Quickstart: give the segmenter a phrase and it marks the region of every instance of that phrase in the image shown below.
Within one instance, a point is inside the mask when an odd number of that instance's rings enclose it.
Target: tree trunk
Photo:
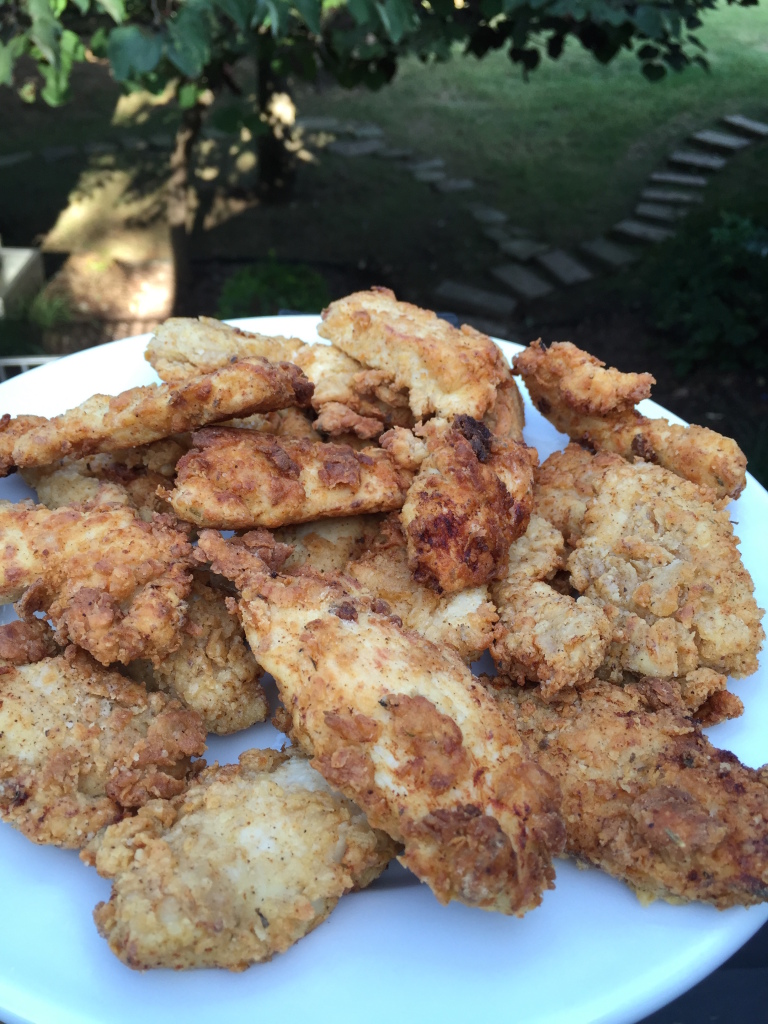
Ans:
[[[191,264],[189,246],[189,172],[193,147],[200,131],[204,107],[200,103],[182,111],[182,119],[176,134],[174,149],[170,163],[171,174],[168,181],[166,205],[174,272],[175,290],[172,315],[188,315],[192,312],[190,304],[191,296]]]
[[[295,109],[284,77],[275,73],[272,67],[274,44],[270,37],[264,35],[259,41],[257,56],[257,96],[259,111],[264,119],[265,132],[258,136],[257,143],[259,193],[268,202],[284,202],[292,197],[296,173],[296,160],[288,145],[292,138]]]

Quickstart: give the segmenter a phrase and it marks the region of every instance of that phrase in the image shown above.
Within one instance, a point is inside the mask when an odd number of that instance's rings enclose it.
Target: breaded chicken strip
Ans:
[[[61,653],[61,650],[55,641],[54,633],[45,621],[33,617],[31,621],[15,620],[0,627],[0,674],[3,666],[27,665]]]
[[[563,451],[556,451],[534,470],[534,507],[537,513],[546,519],[561,533],[568,544],[573,545],[581,535],[586,508],[598,490],[605,474],[609,468],[623,464],[621,457],[609,452],[601,452],[595,455],[580,445],[571,442]]]
[[[105,666],[116,661],[127,663],[141,656],[159,661],[181,644],[180,630],[186,619],[186,600],[191,584],[192,549],[185,535],[166,517],[157,517],[150,523],[143,522],[131,508],[116,506],[77,506],[51,510],[28,503],[0,502],[0,544],[6,556],[0,566],[0,602],[22,601],[16,608],[24,619],[42,611],[53,621],[59,642],[72,641],[87,650]]]
[[[400,469],[383,449],[369,447],[358,453],[347,446],[279,438],[255,432],[216,427],[200,431],[193,435],[194,448],[180,460],[174,490],[161,492],[179,517],[196,525],[227,529],[245,529],[255,526],[275,527],[326,517],[393,510],[402,506],[411,478],[410,474]]]
[[[768,791],[761,773],[743,766],[731,752],[716,749],[687,716],[671,683],[650,680],[622,687],[596,681],[580,691],[566,690],[554,701],[544,702],[534,690],[496,689],[502,708],[524,737],[532,757],[562,785],[568,852],[626,882],[644,903],[660,898],[673,902],[704,901],[720,908],[758,903],[768,899]]]
[[[381,534],[365,553],[349,563],[344,570],[356,579],[373,596],[384,600],[407,629],[412,629],[437,645],[449,645],[467,662],[477,659],[490,645],[497,616],[486,586],[469,588],[452,595],[439,595],[432,589],[415,582],[408,566],[406,542],[397,515],[393,513],[388,516],[381,528]]]
[[[665,678],[682,676],[700,667],[741,677],[754,673],[764,636],[751,578],[743,565],[727,511],[716,509],[709,492],[656,465],[624,463],[608,469],[584,516],[582,536],[568,562],[573,587],[604,608],[612,624],[613,640],[609,654],[618,670]]]
[[[277,529],[274,534],[275,540],[292,548],[284,565],[287,572],[291,572],[304,564],[321,573],[346,571],[349,562],[359,557],[370,548],[379,533],[382,515],[373,514],[365,516],[351,516],[321,520]]]
[[[736,442],[707,428],[672,424],[666,420],[645,418],[633,408],[636,401],[648,397],[654,379],[648,374],[624,374],[614,369],[604,370],[604,364],[568,342],[554,343],[546,350],[538,340],[513,359],[514,370],[523,377],[534,404],[561,432],[596,449],[614,452],[629,460],[636,458],[658,464],[695,483],[709,487],[720,497],[737,497],[745,486],[746,458]]]
[[[483,417],[483,422],[492,433],[500,437],[523,442],[523,429],[525,422],[525,416],[523,400],[514,378],[511,377],[498,386],[495,400]]]
[[[504,575],[507,565],[509,545],[526,530],[532,504],[533,467],[536,462],[536,451],[521,443],[492,435],[485,425],[467,416],[457,416],[450,426],[443,421],[433,421],[427,427],[427,453],[409,490],[402,508],[401,521],[408,546],[408,562],[416,582],[429,586],[438,593],[452,594],[469,587],[481,586]]]
[[[570,595],[557,592],[548,582],[565,564],[565,546],[562,534],[543,518],[533,513],[526,533],[510,546],[509,567],[504,579],[492,585],[491,592],[499,615],[490,652],[499,670],[522,684],[527,680],[540,682],[542,695],[547,699],[564,687],[588,681],[602,664],[611,636],[610,624],[604,612],[587,598],[573,599]]]
[[[312,418],[306,411],[293,407],[277,410],[272,412],[228,420],[219,425],[253,430],[282,437],[297,438],[306,438],[316,441],[322,439],[312,425]]]
[[[206,731],[221,735],[233,733],[265,720],[269,712],[268,698],[260,682],[262,673],[247,645],[239,619],[235,611],[229,612],[225,593],[209,586],[197,572],[187,601],[188,619],[183,629],[181,646],[154,666],[147,660],[132,662],[126,670],[132,678],[143,683],[151,690],[159,689],[172,695],[201,716]]]
[[[524,756],[515,730],[507,728],[493,702],[460,659],[449,649],[441,650],[388,615],[385,604],[370,597],[351,578],[322,576],[304,568],[292,577],[274,575],[244,544],[205,530],[199,545],[216,570],[234,580],[241,591],[240,609],[246,634],[257,659],[277,681],[292,739],[305,751],[328,782],[362,807],[370,823],[406,845],[401,861],[431,887],[442,903],[455,898],[470,905],[520,915],[540,902],[542,890],[552,885],[551,857],[558,852],[562,839],[556,786]]]
[[[160,693],[148,695],[145,689],[102,667],[82,651],[70,646],[63,654],[5,670],[0,675],[0,815],[35,842],[75,848],[85,845],[101,827],[119,820],[126,811],[157,797],[169,797],[181,792],[196,769],[189,758],[204,753],[205,733],[198,715]]]
[[[46,466],[64,457],[77,458],[97,452],[113,452],[142,445],[191,430],[206,424],[295,405],[307,406],[312,393],[312,386],[299,369],[290,363],[269,363],[264,360],[252,359],[231,364],[213,373],[178,384],[150,385],[131,389],[116,396],[94,395],[79,406],[55,418],[36,424],[18,436],[14,422],[0,423],[0,473],[5,476],[12,466]]]
[[[97,927],[116,955],[133,969],[220,967],[238,971],[285,951],[325,919],[345,892],[364,887],[379,875],[396,850],[385,834],[371,830],[359,808],[334,791],[298,752],[252,749],[240,755],[239,765],[211,766],[178,799],[150,802],[134,817],[104,830],[81,856],[103,876],[113,879],[112,896],[93,911]]]
[[[176,464],[189,446],[180,439],[167,438],[148,445],[107,454],[97,454],[81,459],[63,459],[52,465],[22,469],[21,474],[26,483],[36,491],[40,503],[51,509],[74,504],[121,504],[134,507],[144,521],[151,521],[153,513],[167,513],[171,509],[156,493],[158,488],[174,478]]]
[[[447,418],[464,413],[479,420],[494,405],[497,387],[510,378],[510,371],[499,348],[485,335],[466,325],[459,330],[440,319],[433,312],[396,300],[394,293],[387,288],[374,288],[367,292],[358,292],[332,303],[323,313],[323,322],[317,333],[366,366],[389,373],[397,388],[408,388],[411,411],[418,420],[434,413]]]
[[[271,362],[294,361],[294,357],[306,345],[297,338],[273,337],[245,331],[208,317],[197,318],[170,318],[157,328],[145,351],[145,358],[153,367],[164,382],[178,383],[187,381],[200,375],[212,373],[237,360],[263,358]]]

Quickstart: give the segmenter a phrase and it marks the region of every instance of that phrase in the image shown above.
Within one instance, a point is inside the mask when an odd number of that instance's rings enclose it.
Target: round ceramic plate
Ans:
[[[96,903],[109,897],[109,884],[83,865],[75,852],[35,846],[9,826],[0,823],[0,883],[3,892],[0,937],[0,1018],[7,1024],[163,1024],[177,1020],[205,1024],[240,1024],[244,1021],[389,1024],[394,1020],[439,1020],[443,1024],[483,1020],[527,1024],[631,1024],[671,1000],[712,971],[752,935],[768,917],[768,906],[719,912],[707,906],[641,905],[625,886],[595,870],[579,871],[569,862],[558,862],[556,890],[546,893],[541,907],[520,920],[457,905],[440,906],[427,888],[395,864],[369,890],[344,897],[329,919],[285,954],[238,975],[219,971],[136,973],[121,965],[97,933],[90,914]],[[0,413],[56,415],[97,392],[112,394],[158,380],[143,356],[147,336],[107,344],[41,367],[0,385]],[[768,760],[768,669],[763,665],[757,675],[732,685],[745,704],[744,717],[709,730],[712,740],[755,768]],[[764,529],[768,514],[768,495],[753,479],[731,510],[761,606],[768,604],[768,562]],[[283,738],[269,726],[211,741],[208,759],[228,762],[250,746],[279,746]],[[316,341],[316,317],[278,317],[238,322],[242,327]],[[537,448],[542,459],[566,442],[527,402],[526,440]],[[15,475],[0,482],[0,497],[15,500],[32,495]],[[652,416],[665,413],[648,401],[641,408]],[[509,357],[518,347],[500,342]]]

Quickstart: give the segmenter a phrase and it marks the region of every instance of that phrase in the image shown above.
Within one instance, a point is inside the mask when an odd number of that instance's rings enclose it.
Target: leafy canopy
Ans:
[[[181,106],[193,106],[202,88],[219,86],[228,66],[245,54],[266,55],[277,73],[291,73],[310,80],[322,66],[344,86],[363,84],[376,88],[393,78],[399,57],[411,53],[426,61],[447,59],[456,46],[480,58],[490,50],[506,46],[511,60],[531,72],[544,55],[556,60],[569,37],[575,38],[601,62],[608,62],[623,48],[633,49],[644,73],[651,81],[663,77],[667,69],[680,70],[693,62],[706,66],[702,45],[695,34],[704,13],[717,5],[718,0],[407,0],[105,0],[0,0],[0,85],[15,87],[30,102],[39,94],[46,103],[58,105],[67,99],[70,72],[75,62],[85,59],[86,49],[109,60],[113,76],[128,90],[147,88],[160,92],[172,79],[178,81]],[[19,71],[19,58],[30,56],[37,66],[37,76]],[[755,5],[758,0],[725,0],[743,6]]]

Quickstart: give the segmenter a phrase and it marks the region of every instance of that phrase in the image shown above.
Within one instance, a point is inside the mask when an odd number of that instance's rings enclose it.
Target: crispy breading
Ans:
[[[297,367],[289,363],[269,363],[265,360],[253,359],[230,364],[210,374],[177,384],[150,385],[131,389],[116,396],[94,395],[79,406],[57,417],[34,425],[17,437],[13,420],[0,424],[0,474],[4,475],[14,466],[46,466],[64,457],[77,458],[99,452],[113,452],[146,444],[194,429],[205,424],[296,405],[306,406],[314,388]]]
[[[30,664],[60,653],[60,649],[56,643],[53,632],[45,621],[35,618],[29,621],[17,620],[0,626],[0,672],[2,666]]]
[[[394,293],[387,288],[374,288],[366,292],[358,292],[332,303],[322,314],[324,320],[317,332],[344,352],[369,367],[384,371],[391,376],[396,387],[408,389],[411,410],[416,418],[423,419],[434,412],[443,417],[464,414],[480,419],[494,404],[497,386],[509,379],[510,371],[499,348],[485,335],[466,325],[457,330],[430,311],[396,300]]]
[[[598,489],[603,477],[610,467],[623,464],[621,457],[612,453],[604,452],[594,455],[579,444],[571,443],[563,451],[555,451],[534,472],[534,493],[533,504],[536,512],[551,523],[563,536],[568,543],[573,545],[581,535],[586,508]]]
[[[366,886],[381,872],[396,850],[388,836],[370,829],[361,810],[333,790],[299,753],[252,749],[240,755],[239,764],[208,768],[180,798],[149,803],[134,817],[106,829],[81,856],[114,884],[109,902],[98,904],[93,915],[100,933],[121,960],[133,969],[220,967],[238,971],[286,950],[326,918],[344,893]]]
[[[472,587],[450,595],[439,595],[432,589],[416,582],[409,570],[406,543],[397,515],[393,513],[388,516],[381,528],[381,535],[367,551],[348,564],[345,571],[356,579],[372,595],[383,600],[408,629],[413,629],[437,645],[449,645],[467,662],[477,659],[490,645],[497,616],[486,586]]]
[[[245,529],[255,526],[275,527],[325,517],[393,510],[402,506],[412,476],[399,468],[382,448],[368,448],[358,453],[347,446],[280,438],[255,432],[220,428],[208,428],[193,435],[194,448],[180,460],[174,489],[163,494],[181,518],[196,525],[228,529]]]
[[[320,434],[314,429],[310,415],[303,410],[295,407],[290,407],[262,414],[257,414],[247,417],[230,419],[220,424],[222,426],[249,429],[282,437],[299,438],[305,437],[311,440],[320,440]]]
[[[422,463],[404,502],[401,519],[408,546],[408,561],[415,580],[441,593],[455,593],[468,587],[477,587],[502,577],[506,571],[510,543],[525,531],[532,506],[532,484],[536,453],[524,444],[492,435],[485,425],[467,416],[457,416],[450,427],[445,422],[429,431],[427,439],[428,454]]]
[[[382,434],[379,440],[381,447],[389,453],[397,464],[407,471],[415,473],[420,467],[428,455],[427,441],[413,431],[402,427],[395,427]]]
[[[351,578],[323,576],[305,568],[290,577],[274,575],[242,542],[206,530],[200,537],[200,549],[213,563],[213,569],[236,582],[241,592],[240,608],[245,631],[257,659],[275,678],[286,710],[292,739],[308,754],[327,781],[361,806],[370,823],[406,845],[401,861],[431,887],[442,903],[454,898],[471,905],[520,915],[540,902],[542,890],[553,883],[551,860],[562,842],[556,787],[523,756],[515,729],[508,729],[491,698],[455,653],[438,648],[414,632],[406,630]]]
[[[744,708],[742,701],[734,694],[727,690],[727,676],[707,668],[699,668],[676,681],[679,685],[681,698],[686,709],[703,727],[709,727],[726,720],[735,718],[743,714]]]
[[[335,437],[351,431],[363,439],[375,439],[386,429],[395,425],[409,426],[413,425],[413,417],[409,407],[407,390],[394,386],[392,376],[380,370],[367,369],[359,362],[332,345],[317,344],[304,347],[296,356],[296,362],[316,388],[311,403],[318,414],[315,424],[315,428]]]
[[[147,345],[145,356],[163,381],[175,383],[186,381],[203,374],[209,374],[235,361],[254,357],[267,359],[272,362],[293,361],[295,356],[306,345],[298,339],[279,336],[267,336],[242,330],[208,317],[197,318],[170,318],[158,327]]]
[[[648,396],[653,379],[649,374],[624,374],[614,369],[604,370],[601,362],[569,343],[554,343],[546,350],[538,340],[513,359],[514,370],[523,377],[535,406],[563,433],[596,449],[614,452],[629,460],[637,458],[660,465],[693,482],[711,488],[719,498],[738,496],[745,486],[746,458],[736,442],[707,428],[672,424],[662,418],[649,420],[634,409],[635,402]]]
[[[63,654],[13,668],[6,667],[0,675],[0,815],[35,842],[75,848],[81,847],[102,827],[120,819],[128,808],[138,807],[152,798],[173,796],[185,789],[187,777],[196,770],[190,759],[204,751],[205,733],[198,715],[160,693],[148,695],[144,688],[102,667],[82,651],[70,646]]]
[[[292,552],[284,563],[286,572],[307,564],[320,573],[345,571],[350,560],[358,558],[369,548],[379,533],[380,515],[373,514],[365,516],[352,516],[328,519],[279,528],[274,534],[276,541],[291,546]]]
[[[0,544],[6,556],[0,565],[0,602],[20,601],[17,609],[24,619],[42,611],[53,621],[59,642],[72,641],[90,652],[101,664],[125,663],[144,656],[158,661],[180,646],[180,631],[186,617],[186,599],[191,583],[192,549],[185,535],[166,517],[156,517],[149,523],[142,521],[132,509],[124,506],[76,506],[50,510],[26,501],[17,505],[0,501]]]
[[[483,423],[489,428],[492,433],[504,438],[523,441],[523,430],[525,423],[525,416],[523,400],[514,378],[511,377],[498,386],[495,399],[492,405],[483,417]]]
[[[154,513],[168,513],[171,507],[156,494],[158,487],[168,483],[175,475],[175,465],[189,447],[179,439],[167,438],[148,445],[112,453],[97,454],[81,459],[62,459],[52,465],[26,468],[20,471],[25,482],[36,491],[40,503],[51,509],[74,504],[125,504],[137,509],[142,519],[150,522]]]
[[[569,853],[628,883],[644,903],[660,898],[672,902],[705,901],[719,908],[757,903],[768,899],[768,790],[759,773],[740,764],[734,754],[713,747],[683,709],[673,686],[667,681],[651,680],[623,687],[596,681],[578,692],[568,690],[552,701],[544,702],[534,690],[498,689],[501,704],[525,739],[531,756],[561,783]]]
[[[614,636],[609,655],[621,670],[661,678],[681,676],[702,666],[723,673],[742,677],[757,670],[757,654],[765,637],[761,624],[762,610],[755,605],[753,580],[743,565],[728,513],[713,506],[708,492],[656,465],[624,463],[608,469],[584,516],[582,535],[567,564],[574,587],[604,608],[611,620]]]
[[[181,646],[154,666],[147,660],[132,662],[126,671],[132,678],[144,683],[151,690],[160,689],[180,699],[184,705],[200,714],[206,731],[221,735],[233,733],[266,719],[270,711],[267,696],[259,680],[263,674],[248,647],[236,611],[229,611],[226,594],[208,585],[197,573],[187,601],[188,619],[182,631]]]
[[[491,590],[494,601],[503,603],[508,588],[516,588],[525,582],[550,581],[557,572],[565,567],[565,545],[563,535],[535,510],[530,516],[526,531],[512,542],[509,548],[507,569],[503,578],[493,583]]]

